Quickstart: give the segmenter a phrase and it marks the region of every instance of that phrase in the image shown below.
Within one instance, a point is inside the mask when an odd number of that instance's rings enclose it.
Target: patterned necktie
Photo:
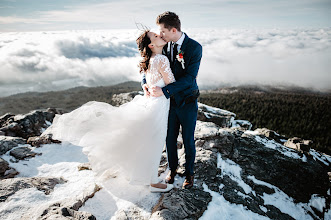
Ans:
[[[177,52],[178,45],[179,44],[175,43],[173,45],[173,64],[175,62],[178,51]]]

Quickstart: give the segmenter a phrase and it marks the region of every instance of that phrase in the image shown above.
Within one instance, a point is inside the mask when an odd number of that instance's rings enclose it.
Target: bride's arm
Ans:
[[[174,76],[172,72],[170,67],[170,63],[167,57],[166,56],[162,56],[159,63],[158,64],[158,70],[161,74],[166,85],[167,85],[176,81]]]

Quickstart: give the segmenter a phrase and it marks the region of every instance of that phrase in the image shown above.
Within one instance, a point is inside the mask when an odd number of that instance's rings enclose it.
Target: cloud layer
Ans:
[[[139,58],[135,42],[139,32],[132,30],[125,30],[111,31],[106,30],[102,31],[81,31],[2,33],[0,37],[0,97],[21,92],[32,91],[44,91],[65,89],[78,86],[87,86],[110,85],[130,80],[139,81],[140,77],[137,66]],[[214,88],[221,85],[260,84],[295,85],[325,90],[331,88],[331,42],[330,38],[331,29],[293,29],[289,30],[273,29],[266,30],[248,29],[192,29],[185,32],[203,45],[203,57],[199,74],[198,82],[201,87],[208,88]]]

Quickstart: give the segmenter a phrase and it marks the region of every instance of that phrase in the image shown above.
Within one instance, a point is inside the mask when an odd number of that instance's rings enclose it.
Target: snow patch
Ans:
[[[227,175],[233,180],[238,183],[239,186],[242,187],[246,194],[248,194],[252,192],[252,188],[243,181],[241,177],[241,172],[242,170],[240,166],[231,160],[229,159],[223,160],[220,153],[218,153],[217,156],[217,167],[221,169],[221,176]]]
[[[229,202],[221,195],[209,189],[207,185],[203,184],[204,191],[205,191],[211,194],[212,198],[212,200],[208,205],[207,209],[203,214],[200,219],[201,220],[219,220],[221,215],[221,219],[224,220],[242,219],[249,220],[265,220],[269,219],[269,218],[262,216],[249,210],[244,206],[241,204],[233,204]]]

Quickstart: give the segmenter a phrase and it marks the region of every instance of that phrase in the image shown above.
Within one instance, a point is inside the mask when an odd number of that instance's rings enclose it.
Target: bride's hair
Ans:
[[[152,52],[150,48],[148,46],[151,42],[151,41],[147,34],[149,33],[149,30],[145,30],[143,34],[140,35],[136,41],[140,53],[142,58],[143,58],[140,62],[138,66],[140,67],[140,73],[142,73],[148,70],[149,65],[151,56],[152,56]]]

